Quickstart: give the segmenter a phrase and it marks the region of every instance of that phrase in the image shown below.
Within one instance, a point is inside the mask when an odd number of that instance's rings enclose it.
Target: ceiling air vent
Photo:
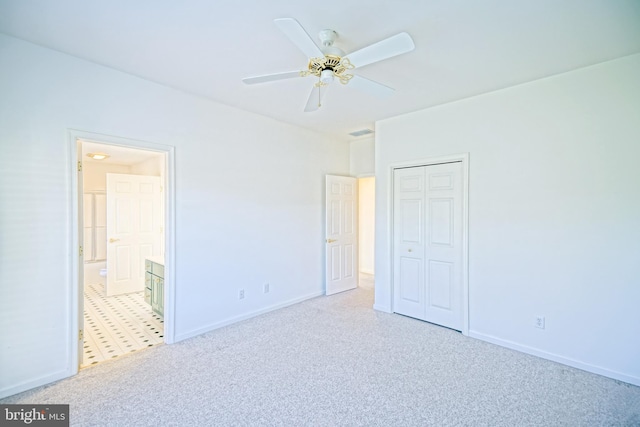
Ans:
[[[374,133],[374,131],[370,129],[363,129],[349,133],[349,135],[356,137],[357,137]]]

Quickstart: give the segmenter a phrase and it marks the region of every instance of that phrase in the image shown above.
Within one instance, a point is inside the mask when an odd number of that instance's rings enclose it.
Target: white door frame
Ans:
[[[80,205],[79,194],[82,184],[78,178],[77,166],[82,154],[78,148],[78,140],[165,153],[165,174],[164,191],[165,217],[164,221],[165,241],[165,281],[164,342],[170,344],[175,342],[175,165],[175,148],[171,146],[119,137],[72,129],[68,129],[67,133],[72,167],[70,171],[72,223],[71,227],[70,246],[77,256],[71,256],[70,275],[72,282],[69,292],[69,304],[72,309],[69,325],[69,375],[74,375],[78,373],[80,360],[78,336],[80,328],[80,299],[83,294],[83,283],[81,279],[83,275],[84,267],[77,252],[82,244],[80,239],[82,236],[79,228],[82,224],[82,218],[79,209]]]
[[[469,335],[469,307],[468,258],[468,227],[469,199],[468,195],[469,181],[469,153],[456,154],[420,159],[403,162],[394,163],[389,166],[388,173],[389,174],[388,197],[389,202],[387,205],[389,211],[388,220],[389,237],[388,241],[390,258],[389,259],[389,266],[391,285],[390,289],[391,313],[394,308],[394,285],[393,281],[394,273],[394,249],[393,245],[394,221],[394,170],[403,168],[425,166],[445,163],[458,162],[462,162],[462,201],[463,205],[462,234],[462,288],[463,292],[462,299],[463,322],[461,331],[463,335]]]

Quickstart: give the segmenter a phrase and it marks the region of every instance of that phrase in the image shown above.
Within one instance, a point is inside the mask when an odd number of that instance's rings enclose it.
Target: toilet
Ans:
[[[101,269],[100,268],[99,275],[102,277],[106,277],[107,275],[107,269],[105,268]]]

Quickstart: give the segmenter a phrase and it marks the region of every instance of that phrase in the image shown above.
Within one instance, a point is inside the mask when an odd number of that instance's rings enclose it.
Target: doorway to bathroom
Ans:
[[[173,231],[167,219],[173,216],[167,205],[173,206],[171,177],[172,149],[144,142],[84,134],[75,136],[78,164],[78,238],[81,256],[78,266],[78,325],[79,335],[76,367],[84,368],[167,342],[173,341],[166,335],[171,329],[171,304],[173,292],[172,281],[166,272],[170,272],[170,259],[173,253],[171,244]],[[151,265],[156,266],[152,276]]]

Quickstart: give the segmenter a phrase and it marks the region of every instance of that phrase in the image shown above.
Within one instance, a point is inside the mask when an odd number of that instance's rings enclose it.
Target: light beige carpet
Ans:
[[[463,336],[456,332],[402,316],[372,311],[373,291],[369,286],[329,297],[320,297],[175,344],[155,347],[88,368],[73,378],[4,399],[2,403],[70,403],[72,425],[87,426],[258,426],[262,425],[287,426],[458,426],[640,426],[640,388]]]

